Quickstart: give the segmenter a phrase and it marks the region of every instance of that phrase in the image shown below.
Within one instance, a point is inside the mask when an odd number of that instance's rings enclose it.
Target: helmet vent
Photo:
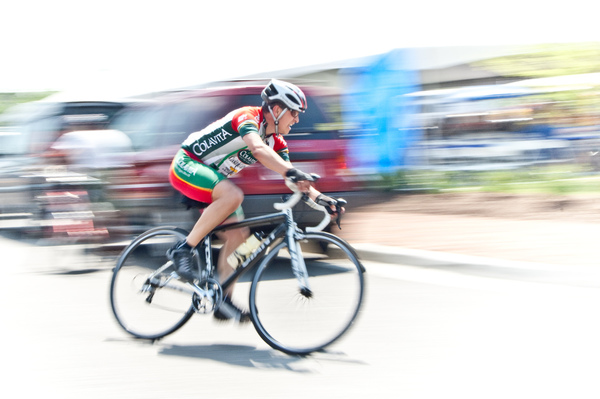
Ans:
[[[291,101],[296,104],[300,105],[296,98],[295,98],[289,94],[286,94],[286,97]]]

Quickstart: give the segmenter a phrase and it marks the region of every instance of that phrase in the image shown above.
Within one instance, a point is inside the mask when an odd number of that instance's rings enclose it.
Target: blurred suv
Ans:
[[[191,133],[200,130],[238,107],[247,106],[261,106],[260,94],[265,84],[241,86],[217,87],[168,94],[143,104],[125,109],[116,116],[110,128],[124,132],[131,140],[134,151],[127,156],[127,167],[112,171],[107,188],[107,197],[124,218],[122,228],[127,229],[142,230],[150,226],[167,223],[174,223],[190,229],[196,217],[182,211],[181,196],[169,185],[168,172],[171,161],[185,139]],[[348,170],[345,156],[347,143],[335,128],[340,125],[334,114],[340,110],[337,104],[337,95],[322,88],[301,86],[307,96],[308,110],[300,116],[300,120],[285,137],[290,151],[290,158],[295,167],[305,172],[316,173],[322,177],[315,186],[322,192],[338,196],[345,196],[360,189],[360,181]],[[290,193],[279,175],[257,163],[247,167],[230,179],[246,193],[243,207],[246,218],[274,212],[273,203],[281,200],[282,195]],[[323,217],[303,205],[295,209],[296,218],[300,225],[311,225]]]
[[[115,99],[102,99],[94,97],[72,97],[59,93],[43,100],[16,105],[0,116],[0,124],[4,126],[0,131],[0,230],[9,229],[39,235],[52,235],[59,230],[61,235],[71,234],[76,229],[78,234],[89,234],[90,228],[81,229],[82,224],[90,224],[90,217],[83,218],[77,215],[89,215],[92,201],[96,201],[92,192],[101,192],[101,180],[77,171],[52,147],[76,131],[91,137],[107,128],[115,114],[130,104],[131,100]],[[95,220],[103,212],[95,211]]]

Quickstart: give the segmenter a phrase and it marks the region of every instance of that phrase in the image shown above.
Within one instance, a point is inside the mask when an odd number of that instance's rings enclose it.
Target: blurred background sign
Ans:
[[[406,164],[405,151],[411,144],[420,139],[421,134],[419,130],[413,128],[411,121],[416,109],[406,94],[418,91],[420,87],[418,73],[409,67],[410,50],[398,49],[375,58],[372,63],[359,67],[349,68],[341,71],[343,79],[347,84],[342,98],[343,118],[348,127],[349,133],[357,135],[349,150],[351,166],[358,170],[373,172],[389,172]]]

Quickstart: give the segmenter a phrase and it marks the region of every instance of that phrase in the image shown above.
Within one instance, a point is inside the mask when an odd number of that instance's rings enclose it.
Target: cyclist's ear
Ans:
[[[274,114],[276,118],[280,115],[283,109],[280,104],[275,104],[271,106]]]

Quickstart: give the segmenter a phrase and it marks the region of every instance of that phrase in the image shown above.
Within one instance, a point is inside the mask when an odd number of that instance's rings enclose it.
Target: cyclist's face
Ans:
[[[284,113],[279,122],[279,133],[284,135],[289,133],[291,129],[294,124],[299,122],[299,112],[297,111],[288,109],[287,112]]]

